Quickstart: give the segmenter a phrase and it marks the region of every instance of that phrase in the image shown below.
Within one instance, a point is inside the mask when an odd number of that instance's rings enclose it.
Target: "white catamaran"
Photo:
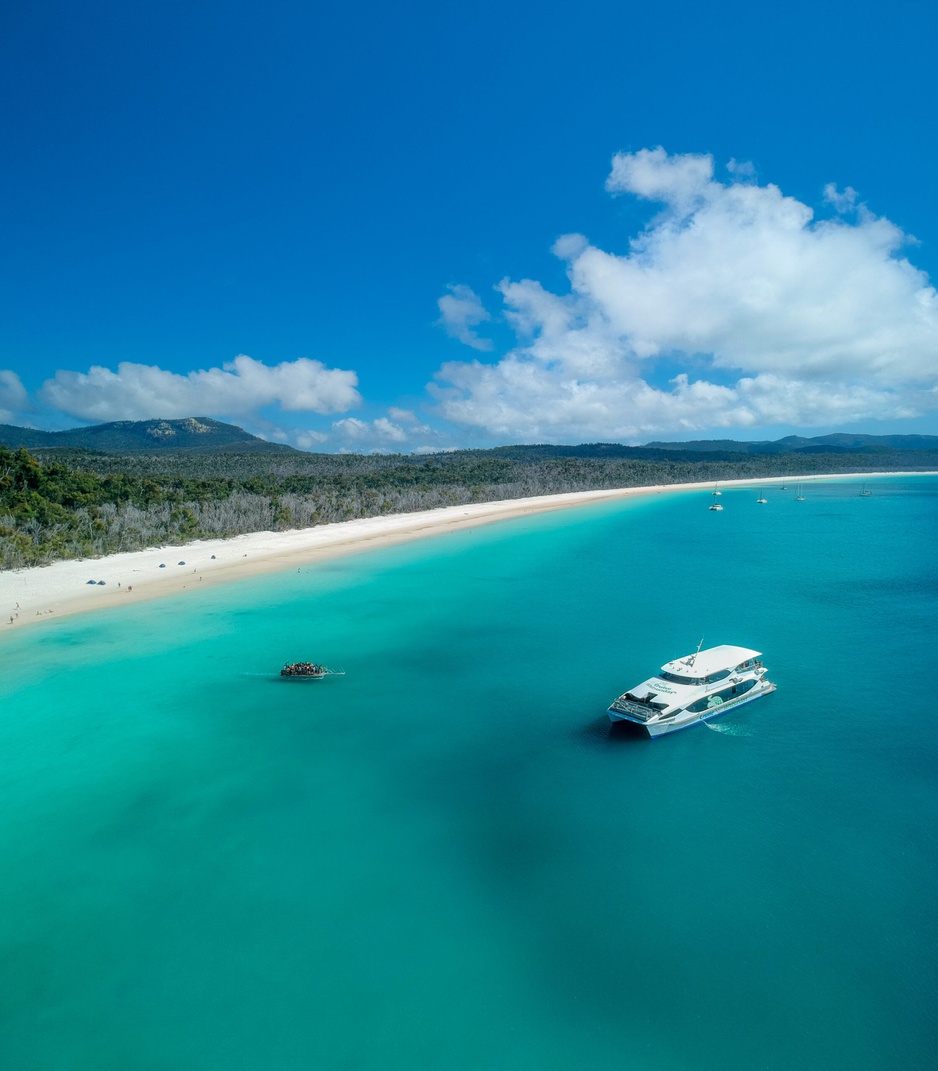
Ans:
[[[760,652],[739,646],[720,645],[666,663],[657,674],[615,699],[607,710],[612,723],[625,721],[642,726],[652,738],[679,730],[709,719],[774,691],[777,686],[766,679]]]

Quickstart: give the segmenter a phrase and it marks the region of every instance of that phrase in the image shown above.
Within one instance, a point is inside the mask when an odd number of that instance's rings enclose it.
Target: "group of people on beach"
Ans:
[[[308,662],[286,663],[281,671],[281,676],[316,676],[323,675],[325,671],[324,665]]]

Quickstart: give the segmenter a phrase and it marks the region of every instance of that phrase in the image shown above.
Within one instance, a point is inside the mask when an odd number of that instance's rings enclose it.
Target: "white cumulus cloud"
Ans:
[[[371,421],[366,421],[356,418],[347,418],[333,423],[332,428],[333,435],[347,446],[356,445],[366,449],[386,448],[393,444],[405,443],[408,438],[407,432],[400,426],[387,418],[382,417]]]
[[[450,336],[480,351],[487,351],[493,349],[491,341],[478,337],[474,329],[480,324],[490,321],[491,316],[484,307],[478,295],[469,287],[462,284],[448,286],[450,293],[439,298],[437,303],[441,314],[437,324],[444,327]]]
[[[328,440],[328,436],[324,433],[313,430],[301,430],[295,434],[295,445],[302,450],[315,451]]]
[[[388,416],[379,417],[373,420],[367,420],[351,417],[336,421],[332,425],[329,441],[344,451],[385,453],[411,452],[426,444],[427,439],[435,439],[438,433],[426,425],[420,423],[411,411],[391,408]]]
[[[552,251],[566,263],[570,292],[556,295],[534,280],[502,281],[504,316],[517,335],[517,345],[496,363],[454,361],[442,366],[431,389],[447,418],[510,440],[621,438],[718,427],[750,428],[781,423],[808,426],[876,418],[914,416],[935,408],[938,377],[938,293],[902,253],[910,240],[898,227],[859,204],[856,191],[827,184],[823,198],[839,215],[817,220],[812,209],[771,184],[757,185],[750,168],[732,161],[726,181],[717,180],[710,155],[669,155],[660,148],[616,155],[606,185],[610,193],[650,200],[664,207],[621,253],[605,251],[578,234],[561,237]],[[659,361],[672,370],[670,383],[658,372]]]
[[[388,416],[391,420],[403,423],[414,424],[419,422],[417,416],[412,410],[404,409],[392,406],[388,408]]]
[[[19,376],[11,370],[0,370],[0,423],[13,423],[21,413],[30,408],[30,402],[26,391]]]
[[[303,358],[270,366],[242,354],[221,367],[195,371],[183,375],[147,365],[121,361],[116,372],[101,366],[92,366],[88,372],[58,371],[38,392],[45,403],[71,415],[90,421],[135,420],[153,418],[176,418],[194,415],[242,416],[274,403],[284,411],[328,413],[345,411],[360,404],[356,372],[325,367],[321,362]]]

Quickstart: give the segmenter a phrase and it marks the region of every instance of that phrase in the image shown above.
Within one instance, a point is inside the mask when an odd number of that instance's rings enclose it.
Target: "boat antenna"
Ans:
[[[696,658],[699,653],[701,648],[704,641],[702,637],[694,654],[690,659],[688,664],[692,666],[694,663]]]

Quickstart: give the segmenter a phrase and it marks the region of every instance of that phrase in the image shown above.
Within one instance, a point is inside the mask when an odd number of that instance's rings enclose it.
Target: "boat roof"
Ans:
[[[661,670],[680,675],[706,676],[724,669],[733,668],[743,662],[761,656],[761,652],[743,647],[730,645],[720,645],[671,661],[662,666]]]

